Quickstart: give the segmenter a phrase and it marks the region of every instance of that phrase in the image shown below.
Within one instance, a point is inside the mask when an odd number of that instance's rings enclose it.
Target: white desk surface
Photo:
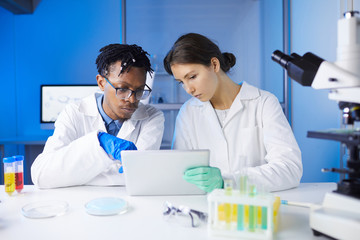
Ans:
[[[102,187],[84,186],[54,189],[40,190],[31,185],[26,185],[22,194],[7,195],[4,190],[4,186],[0,186],[0,240],[7,240],[17,239],[21,240],[30,239],[42,240],[70,239],[102,240],[121,239],[179,239],[183,240],[198,239],[232,239],[230,238],[217,238],[208,236],[207,227],[204,223],[200,228],[189,228],[165,221],[162,216],[163,202],[168,201],[176,205],[186,205],[194,209],[207,212],[207,200],[206,195],[198,196],[152,196],[132,197],[127,195],[124,187]],[[302,239],[325,239],[324,237],[314,237],[309,226],[309,209],[298,207],[281,205],[280,210],[280,220],[279,231],[274,235],[274,239]],[[294,201],[303,201],[315,203],[321,203],[325,193],[336,189],[336,183],[302,183],[298,188],[274,193],[285,200]],[[70,209],[65,215],[46,219],[30,219],[23,216],[20,208],[29,203],[45,200],[62,200],[69,203]],[[88,201],[101,197],[119,197],[128,200],[131,210],[121,215],[99,217],[86,214],[84,206]]]

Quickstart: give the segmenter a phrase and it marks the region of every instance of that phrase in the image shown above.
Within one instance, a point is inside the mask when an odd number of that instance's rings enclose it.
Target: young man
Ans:
[[[144,150],[159,149],[164,131],[164,116],[162,112],[149,105],[141,104],[140,100],[149,96],[151,90],[146,84],[146,75],[153,72],[146,52],[140,46],[121,44],[111,44],[100,49],[100,53],[96,60],[97,68],[99,73],[96,77],[99,88],[103,91],[82,99],[79,104],[69,104],[61,113],[56,121],[54,134],[47,141],[43,151],[35,160],[31,168],[32,181],[38,188],[49,188],[79,185],[123,185],[124,181],[122,172],[120,150],[135,149]]]

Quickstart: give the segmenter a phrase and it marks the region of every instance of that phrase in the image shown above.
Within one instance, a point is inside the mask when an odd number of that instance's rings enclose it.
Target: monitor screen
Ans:
[[[41,85],[41,108],[40,115],[41,113],[40,119],[42,124],[47,123],[54,123],[60,113],[64,108],[68,104],[77,102],[81,99],[94,93],[95,92],[102,92],[97,85]]]

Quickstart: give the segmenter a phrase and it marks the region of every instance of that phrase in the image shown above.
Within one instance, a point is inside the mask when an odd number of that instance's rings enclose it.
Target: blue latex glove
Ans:
[[[113,159],[120,160],[121,163],[121,151],[124,150],[137,150],[137,149],[134,143],[123,139],[118,138],[110,134],[103,132],[99,132],[98,137],[100,144],[100,145],[105,151],[105,152],[113,157]],[[122,166],[119,170],[120,173],[124,172],[123,171]]]
[[[221,174],[220,169],[215,167],[195,167],[197,168],[192,168],[185,171],[183,178],[188,182],[194,184],[201,189],[209,193],[210,192],[217,188],[222,188],[223,186],[223,180]]]

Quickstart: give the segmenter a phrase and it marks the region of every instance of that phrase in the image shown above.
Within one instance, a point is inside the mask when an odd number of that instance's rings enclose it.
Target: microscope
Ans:
[[[295,53],[287,55],[278,50],[273,52],[272,59],[286,69],[288,76],[303,86],[310,86],[315,89],[329,89],[329,99],[336,100],[342,112],[343,124],[351,126],[360,121],[360,21],[358,11],[349,11],[345,13],[343,18],[338,21],[338,36],[337,61],[333,63],[327,61],[309,52],[301,56]],[[325,139],[338,141],[346,145],[349,155],[346,168],[340,168],[322,169],[323,172],[333,172],[345,174],[347,176],[338,183],[335,191],[326,194],[322,205],[314,205],[310,211],[310,226],[316,236],[324,235],[331,238],[342,239],[360,239],[360,160],[359,156],[360,142],[360,128],[348,128],[346,129],[334,129],[319,131],[309,131],[307,136],[311,138]]]

